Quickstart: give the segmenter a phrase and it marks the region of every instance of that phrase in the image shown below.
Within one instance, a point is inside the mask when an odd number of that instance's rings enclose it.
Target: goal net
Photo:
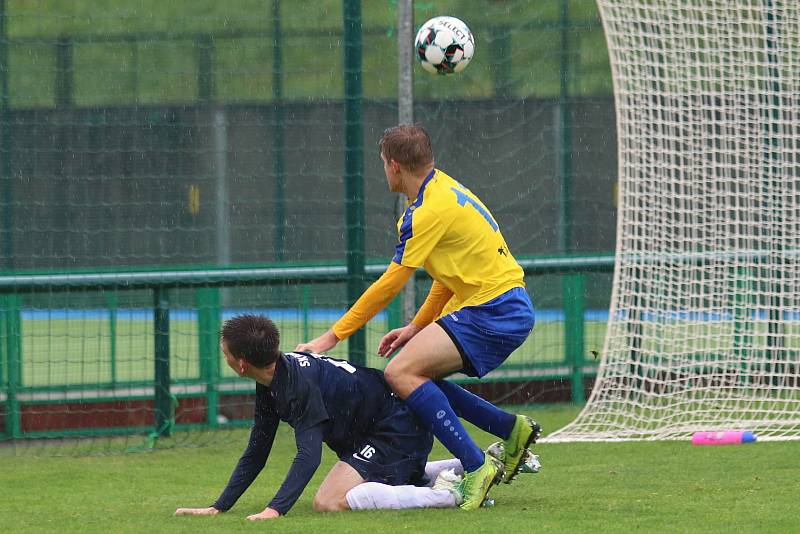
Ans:
[[[760,440],[800,439],[800,128],[800,3],[786,0],[599,0],[614,80],[619,146],[619,205],[614,286],[602,360],[592,395],[575,421],[548,437],[548,441],[686,439],[696,430],[752,429]]]

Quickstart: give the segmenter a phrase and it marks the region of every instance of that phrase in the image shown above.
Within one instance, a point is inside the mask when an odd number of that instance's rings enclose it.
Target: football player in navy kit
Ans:
[[[284,420],[294,429],[297,454],[279,490],[262,512],[247,517],[252,520],[268,519],[285,515],[295,503],[320,465],[324,442],[339,458],[314,496],[313,507],[316,511],[387,508],[453,507],[460,505],[458,492],[447,484],[429,487],[440,472],[448,468],[464,473],[457,459],[426,463],[432,446],[433,436],[417,419],[405,404],[393,394],[379,370],[356,366],[344,361],[310,353],[282,353],[279,349],[279,333],[274,324],[265,317],[257,315],[239,315],[225,322],[221,332],[221,348],[227,363],[239,376],[251,378],[257,381],[254,420],[248,445],[235,468],[225,489],[209,508],[178,508],[175,515],[212,515],[229,510],[257,477],[268,459],[279,422]]]

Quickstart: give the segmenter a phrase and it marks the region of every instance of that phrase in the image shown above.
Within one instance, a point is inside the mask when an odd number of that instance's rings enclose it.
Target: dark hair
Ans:
[[[280,339],[279,332],[274,323],[262,315],[241,314],[234,317],[224,322],[220,334],[221,338],[225,343],[230,354],[237,358],[242,358],[255,367],[264,368],[276,361],[281,354],[279,347]]]
[[[381,152],[387,160],[394,160],[412,172],[417,171],[433,164],[434,158],[429,135],[422,127],[415,125],[400,125],[385,130],[378,143]]]

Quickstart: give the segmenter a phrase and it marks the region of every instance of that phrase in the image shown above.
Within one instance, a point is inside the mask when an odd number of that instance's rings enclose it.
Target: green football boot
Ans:
[[[508,484],[517,473],[524,461],[526,449],[538,439],[541,433],[541,426],[528,416],[521,415],[517,415],[515,423],[509,438],[505,440],[503,444],[504,448],[503,458],[504,470],[503,482]]]
[[[502,480],[504,472],[503,463],[489,455],[485,455],[485,460],[483,465],[475,471],[471,472],[465,474],[458,488],[462,497],[462,501],[460,507],[465,510],[473,510],[481,507],[487,499],[488,493],[492,486],[496,485]]]
[[[540,472],[542,467],[540,457],[532,452],[530,449],[526,449],[521,463],[516,474],[534,474]],[[497,441],[492,444],[486,449],[485,453],[492,456],[497,459],[503,462],[504,452],[504,446],[502,441]]]

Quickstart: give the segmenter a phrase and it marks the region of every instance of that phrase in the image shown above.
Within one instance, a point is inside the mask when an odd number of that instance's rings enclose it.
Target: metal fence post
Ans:
[[[110,381],[115,386],[117,382],[117,336],[118,314],[118,296],[116,291],[112,291],[107,294],[108,317],[109,323],[109,339],[110,361]]]
[[[392,300],[386,308],[387,320],[387,331],[403,326],[407,323],[404,317],[404,295],[402,292]]]
[[[495,66],[492,72],[492,78],[494,93],[496,97],[511,97],[513,93],[512,62],[512,30],[506,26],[492,27],[492,43],[493,55],[498,58],[501,58]]]
[[[280,261],[285,260],[286,246],[286,203],[285,194],[286,184],[284,140],[285,120],[285,113],[282,90],[283,86],[283,61],[282,38],[280,16],[280,0],[273,0],[272,10],[273,28],[272,96],[272,103],[274,111],[274,124],[272,130],[272,147],[273,169],[275,184],[275,208],[274,217],[275,223],[274,246],[275,260]]]
[[[558,104],[556,108],[557,118],[556,126],[557,130],[557,171],[559,186],[559,200],[557,225],[559,252],[564,254],[568,253],[573,249],[572,208],[572,127],[571,106],[569,90],[570,72],[570,26],[568,6],[568,0],[562,0],[560,18],[560,32],[561,44],[559,56],[559,87]]]
[[[201,287],[196,290],[196,302],[198,317],[198,342],[200,377],[206,388],[206,406],[207,424],[212,427],[217,426],[218,420],[219,397],[217,388],[220,374],[220,362],[218,338],[221,324],[220,299],[220,292],[218,288]]]
[[[585,400],[582,369],[584,362],[585,338],[584,324],[585,306],[585,278],[582,273],[564,275],[562,280],[563,288],[563,305],[565,317],[564,336],[565,356],[570,368],[571,390],[571,395],[573,403],[583,403]]]
[[[398,124],[414,124],[414,105],[413,76],[414,58],[413,54],[414,28],[413,0],[398,0],[397,5],[397,47],[398,69]],[[393,303],[388,311],[389,315],[389,329],[401,326],[400,322],[410,323],[416,311],[415,299],[416,293],[416,279],[412,275],[406,283],[401,293],[401,302],[397,304],[400,315],[397,321],[392,309]],[[395,203],[394,220],[399,219],[405,213],[407,196],[398,193]]]
[[[73,43],[70,37],[63,36],[58,38],[55,45],[56,61],[56,69],[55,92],[54,99],[57,107],[70,107],[73,103],[74,72],[73,65]]]
[[[5,0],[0,0],[0,161],[0,205],[2,209],[2,249],[3,263],[2,267],[9,271],[13,271],[15,262],[14,237],[14,180],[11,167],[12,145],[12,124],[10,118],[10,102],[9,85],[10,69],[8,53],[7,19],[6,15]]]
[[[155,420],[155,436],[170,436],[172,415],[172,397],[170,389],[170,350],[169,327],[169,296],[167,288],[159,287],[154,288],[154,398]]]
[[[347,304],[352,305],[359,297],[364,289],[365,273],[365,255],[363,159],[362,76],[362,21],[360,0],[343,0],[344,18],[344,57],[345,157],[345,204],[347,235]],[[348,349],[348,358],[354,363],[364,365],[366,352],[366,334],[362,327],[349,338]]]
[[[2,307],[0,311],[3,315],[2,322],[3,333],[5,337],[3,345],[5,355],[7,383],[6,392],[7,396],[5,418],[5,429],[8,436],[15,439],[22,437],[21,424],[21,412],[17,394],[22,382],[21,339],[21,322],[19,310],[19,298],[15,295],[6,295],[2,300]]]
[[[302,324],[303,339],[311,339],[310,312],[310,306],[311,302],[310,297],[310,287],[307,285],[302,285],[300,289],[301,304]]]
[[[213,101],[215,97],[215,91],[213,61],[214,45],[213,38],[209,35],[202,35],[197,38],[195,44],[197,57],[197,94],[198,100],[202,103],[209,103]]]

